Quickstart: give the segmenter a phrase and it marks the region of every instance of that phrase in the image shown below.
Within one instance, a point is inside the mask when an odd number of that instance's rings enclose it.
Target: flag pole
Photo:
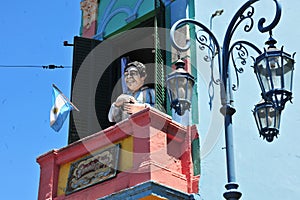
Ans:
[[[54,84],[51,85],[62,95],[62,96],[66,101],[72,105],[72,108],[73,106],[75,110],[79,112],[79,109],[66,97],[58,87]]]

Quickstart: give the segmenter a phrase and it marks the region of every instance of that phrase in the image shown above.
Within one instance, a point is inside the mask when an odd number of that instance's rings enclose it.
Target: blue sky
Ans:
[[[71,68],[59,69],[54,70],[44,69],[41,66],[52,64],[71,67],[72,61],[72,47],[63,47],[63,41],[67,40],[72,44],[74,36],[79,35],[81,17],[80,0],[30,0],[26,1],[1,1],[0,22],[1,27],[0,38],[0,107],[2,114],[0,118],[1,130],[0,150],[1,160],[1,168],[3,181],[0,182],[1,199],[37,199],[38,186],[39,180],[39,165],[35,162],[38,156],[55,148],[61,148],[67,144],[67,133],[68,123],[66,123],[59,133],[54,132],[49,125],[49,112],[51,107],[52,83],[55,83],[68,97],[70,92],[70,84]],[[29,66],[24,68],[18,66]]]
[[[52,70],[42,68],[41,66],[52,64],[70,67],[72,63],[72,47],[63,47],[63,41],[68,40],[71,44],[74,36],[79,35],[81,17],[80,0],[30,0],[26,1],[3,1],[1,5],[0,20],[1,29],[0,36],[0,106],[1,114],[0,118],[1,132],[0,148],[2,180],[0,183],[1,199],[37,199],[39,176],[39,165],[35,162],[38,156],[53,149],[64,147],[67,143],[67,137],[68,123],[65,124],[59,133],[54,132],[49,126],[49,113],[51,106],[52,83],[55,83],[68,97],[70,93],[71,72],[70,68]],[[258,137],[251,110],[259,100],[259,90],[252,71],[249,67],[240,78],[241,83],[240,90],[235,93],[237,112],[234,117],[234,125],[237,172],[238,181],[245,200],[262,199],[278,200],[283,199],[297,199],[300,195],[300,147],[299,143],[300,139],[299,129],[300,125],[300,88],[297,80],[300,80],[300,74],[296,64],[294,83],[294,104],[288,104],[282,115],[281,134],[273,143],[269,144]],[[200,184],[200,193],[205,200],[221,199],[226,179],[224,144],[223,131],[214,148],[209,154],[202,158],[202,174]],[[291,53],[299,50],[300,29],[296,25],[295,19],[299,19],[299,0],[283,1],[283,15],[280,23],[274,32],[274,36],[278,39],[278,46],[284,45],[286,50]],[[205,3],[206,7],[200,6],[196,7],[197,18],[205,24],[209,25],[209,17],[216,9],[225,8],[224,14],[214,20],[214,30],[221,42],[227,24],[234,12],[242,3],[238,0],[232,0],[230,5],[227,0],[212,1],[199,0],[198,4]],[[200,121],[201,139],[204,141],[211,118],[201,114]],[[258,38],[255,34],[248,37],[261,48],[267,37]],[[258,7],[265,14],[272,16],[272,9],[264,9],[266,5],[257,3]],[[200,106],[200,111],[208,111],[207,100]],[[202,99],[206,94],[206,89],[203,95],[199,95]],[[266,0],[261,2],[271,2]]]

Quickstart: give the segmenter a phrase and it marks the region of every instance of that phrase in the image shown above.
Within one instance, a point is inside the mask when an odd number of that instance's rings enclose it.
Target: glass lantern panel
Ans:
[[[254,116],[259,132],[262,128],[262,127],[259,116],[259,112],[254,112]]]
[[[257,65],[257,73],[261,87],[263,93],[264,91],[266,92],[270,91],[272,89],[270,79],[269,73],[267,69],[267,67],[266,60],[264,59],[260,61]]]
[[[186,92],[187,83],[187,79],[184,77],[178,77],[177,81],[178,85],[177,92],[179,100],[180,99],[186,99],[187,91]]]
[[[268,107],[267,110],[267,118],[266,116],[267,120],[267,127],[270,128],[275,128],[276,126],[276,113],[274,108],[272,107]]]
[[[177,83],[176,84],[177,80],[176,82],[176,76],[171,78],[168,80],[168,82],[169,90],[168,90],[170,97],[170,101],[172,101],[177,98],[178,98],[177,95],[177,91],[176,87]]]
[[[188,91],[187,94],[187,100],[191,102],[192,100],[193,91],[193,87],[194,83],[193,80],[189,79],[188,81],[188,85],[187,90]]]
[[[285,57],[283,57],[284,76],[284,89],[288,91],[292,91],[292,81],[293,75],[294,63],[292,59]]]
[[[276,110],[275,119],[275,123],[274,128],[277,128],[279,131],[280,123],[280,111],[278,110]]]
[[[260,108],[257,112],[256,119],[260,127],[260,129],[265,128],[267,125],[267,114],[266,109],[262,108]]]
[[[271,86],[270,88],[276,89],[280,89],[282,88],[282,84],[283,68],[281,66],[280,57],[276,56],[271,56],[273,57],[268,57],[268,66],[270,71],[268,72],[270,81],[272,82],[270,86]],[[273,82],[273,86],[272,84]]]
[[[280,118],[281,112],[277,109],[275,109],[275,108],[271,106],[270,108],[270,106],[266,108],[267,114],[267,120],[268,118],[267,123],[268,123],[266,127],[267,128],[271,128],[279,130],[280,122]]]

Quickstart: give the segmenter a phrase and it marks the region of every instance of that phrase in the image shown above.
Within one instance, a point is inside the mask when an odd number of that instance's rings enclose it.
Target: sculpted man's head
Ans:
[[[139,62],[136,61],[128,63],[125,67],[124,72],[124,76],[125,82],[129,90],[119,96],[114,103],[112,103],[108,116],[110,122],[119,122],[127,118],[132,114],[136,113],[150,106],[155,106],[155,89],[146,86],[144,87],[146,77],[147,77],[145,65]]]
[[[135,92],[139,90],[143,85],[147,75],[146,73],[146,69],[145,65],[139,62],[135,61],[134,62],[128,63],[125,68],[124,75],[126,84],[130,91]]]

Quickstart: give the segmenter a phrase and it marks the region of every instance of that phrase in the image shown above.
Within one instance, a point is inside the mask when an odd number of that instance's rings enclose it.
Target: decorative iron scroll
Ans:
[[[120,144],[108,148],[96,153],[83,158],[75,162],[71,163],[67,185],[66,194],[70,194],[77,191],[107,180],[116,176],[118,164]]]
[[[226,103],[233,102],[232,91],[236,91],[239,86],[239,79],[238,75],[244,71],[243,67],[238,67],[236,62],[244,66],[248,58],[253,58],[249,53],[246,47],[250,48],[260,55],[261,51],[253,44],[247,41],[239,40],[233,43],[232,40],[234,34],[238,27],[242,27],[243,32],[250,32],[254,26],[254,18],[255,8],[251,5],[261,0],[248,0],[235,14],[230,22],[223,40],[222,49],[216,38],[209,28],[208,28],[200,22],[192,19],[183,19],[179,20],[171,27],[170,36],[173,47],[178,51],[185,51],[190,48],[191,42],[187,39],[185,46],[178,45],[175,40],[175,32],[178,27],[185,24],[192,24],[199,28],[199,31],[195,33],[200,50],[207,50],[208,54],[204,58],[204,60],[211,63],[210,67],[213,71],[214,59],[217,58],[219,69],[219,79],[215,79],[211,71],[211,81],[209,85],[209,96],[211,101],[213,97],[213,83],[221,86],[225,90],[221,90],[221,94],[222,104],[225,105]],[[281,17],[281,6],[277,0],[273,0],[276,7],[276,12],[272,21],[267,25],[265,25],[266,19],[262,17],[259,20],[257,26],[258,30],[262,33],[268,32],[272,36],[272,29],[276,27]],[[229,82],[230,70],[230,60],[232,63],[235,71],[236,79],[236,83],[231,83],[231,79]],[[237,53],[237,57],[232,56],[235,51]]]

